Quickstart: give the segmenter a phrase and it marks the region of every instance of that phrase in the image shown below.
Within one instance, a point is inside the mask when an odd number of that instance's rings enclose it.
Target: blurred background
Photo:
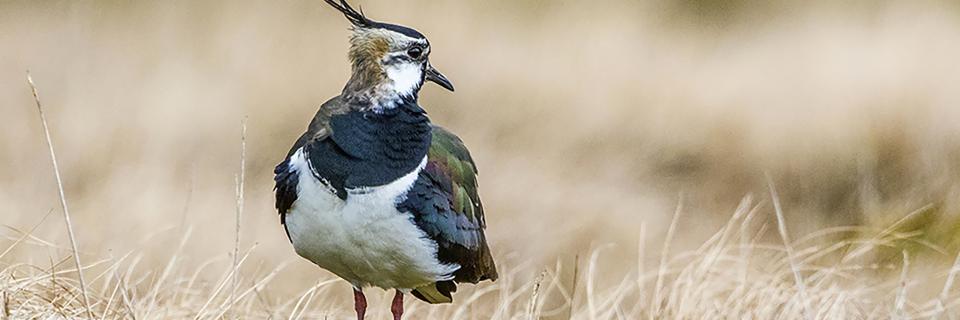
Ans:
[[[457,85],[455,94],[428,84],[420,99],[434,121],[461,135],[478,163],[491,245],[503,269],[524,265],[534,270],[517,277],[534,278],[536,269],[562,261],[569,263],[600,245],[615,244],[604,268],[614,275],[635,267],[639,242],[656,251],[679,202],[684,206],[676,237],[681,247],[699,244],[730,216],[745,195],[769,204],[767,174],[779,190],[790,231],[799,237],[831,226],[884,226],[922,207],[917,225],[924,238],[945,248],[957,248],[960,225],[960,6],[954,1],[765,1],[743,0],[558,1],[368,1],[352,1],[374,19],[412,26],[427,35],[433,47],[432,62]],[[327,274],[297,257],[288,243],[273,206],[272,171],[324,101],[338,94],[349,75],[347,53],[348,22],[321,1],[0,1],[0,221],[9,240],[39,224],[33,235],[62,247],[22,245],[2,260],[47,265],[70,256],[54,179],[25,72],[31,70],[47,112],[84,261],[136,252],[143,256],[137,267],[153,270],[167,262],[188,229],[191,237],[181,254],[189,265],[231,256],[234,240],[235,180],[240,171],[241,122],[247,118],[245,207],[242,216],[241,248],[252,248],[246,272],[291,263],[268,288],[274,296],[296,295]],[[345,284],[333,297],[348,301]],[[772,213],[758,219],[773,221]]]

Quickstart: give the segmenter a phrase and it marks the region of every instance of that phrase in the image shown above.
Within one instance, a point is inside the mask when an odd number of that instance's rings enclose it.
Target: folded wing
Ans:
[[[495,280],[498,275],[485,238],[484,229],[486,225],[483,209],[477,190],[477,169],[467,149],[459,138],[441,127],[434,126],[432,143],[429,151],[427,164],[404,202],[399,205],[401,209],[412,213],[416,224],[438,245],[438,257],[441,262],[461,265],[455,275],[454,281],[476,283],[483,280]],[[449,302],[450,293],[456,290],[455,282],[449,281],[442,281],[429,288],[415,290],[414,295],[426,301],[434,303]],[[448,299],[435,299],[437,291]]]

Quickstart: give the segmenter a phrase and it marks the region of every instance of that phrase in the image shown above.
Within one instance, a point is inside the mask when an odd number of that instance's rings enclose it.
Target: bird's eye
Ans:
[[[411,58],[415,59],[419,59],[423,53],[423,49],[419,47],[413,47],[408,50],[407,53]]]

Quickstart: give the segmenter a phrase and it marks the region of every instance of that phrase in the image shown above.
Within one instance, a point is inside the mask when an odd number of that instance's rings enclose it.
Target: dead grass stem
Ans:
[[[82,264],[79,255],[79,249],[64,190],[63,183],[60,171],[48,125],[39,96],[38,90],[29,71],[27,71],[26,79],[31,89],[43,130],[56,179],[60,201],[71,245],[74,260],[81,290],[81,294],[88,318],[93,319],[93,315],[83,273],[81,268]]]

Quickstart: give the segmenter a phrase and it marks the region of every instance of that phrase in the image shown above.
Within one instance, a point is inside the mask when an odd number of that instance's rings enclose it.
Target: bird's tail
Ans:
[[[412,291],[412,294],[419,299],[432,304],[448,303],[452,303],[452,296],[451,292],[456,292],[456,284],[452,281],[442,281],[433,283],[429,285],[417,288]]]

